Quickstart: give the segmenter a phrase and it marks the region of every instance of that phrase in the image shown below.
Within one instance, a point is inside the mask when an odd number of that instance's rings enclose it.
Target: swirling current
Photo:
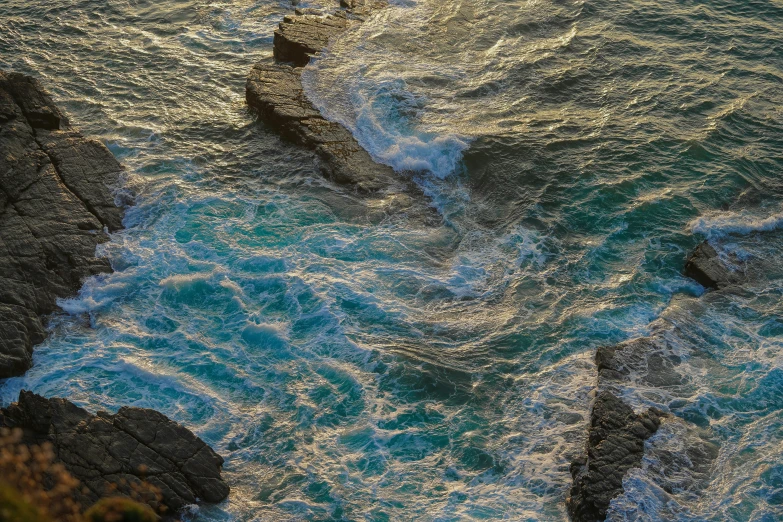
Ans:
[[[77,297],[60,302],[65,312],[53,319],[50,338],[36,349],[33,370],[0,384],[0,401],[10,403],[22,388],[70,399],[93,410],[133,405],[155,408],[189,427],[226,458],[224,474],[233,491],[225,503],[193,510],[193,520],[564,520],[570,463],[582,450],[595,378],[594,348],[646,334],[661,313],[682,326],[676,343],[688,381],[669,388],[628,388],[625,399],[638,407],[656,405],[698,429],[670,422],[648,442],[643,465],[625,478],[625,493],[613,501],[608,520],[770,521],[783,519],[783,216],[783,4],[778,0],[631,0],[621,3],[604,0],[399,0],[343,34],[304,72],[305,93],[328,117],[344,123],[376,160],[412,172],[443,220],[436,226],[401,214],[368,221],[367,200],[321,179],[315,156],[278,138],[245,109],[243,80],[255,62],[271,58],[273,30],[293,8],[286,0],[6,0],[0,4],[0,68],[32,74],[41,80],[84,133],[102,139],[129,171],[123,187],[138,194],[121,230],[101,249],[116,271],[87,281]],[[704,289],[680,274],[687,252],[705,238],[734,261],[764,260],[764,268],[742,291],[693,301]],[[693,461],[686,448],[695,437],[712,452],[708,467]],[[335,10],[338,2],[303,2],[299,6]]]

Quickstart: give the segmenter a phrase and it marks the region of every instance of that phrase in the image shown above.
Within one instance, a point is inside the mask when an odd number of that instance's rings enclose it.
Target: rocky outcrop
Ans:
[[[21,391],[18,402],[0,410],[0,426],[23,429],[23,442],[30,444],[52,443],[57,460],[84,486],[77,499],[86,507],[107,494],[119,493],[129,495],[145,480],[161,490],[161,502],[171,513],[198,501],[217,502],[226,498],[230,489],[221,477],[222,458],[193,433],[154,410],[129,407],[121,408],[114,416],[102,411],[94,415],[64,399],[47,399],[31,392]],[[157,500],[151,500],[151,506],[158,509]]]
[[[351,24],[344,12],[337,12],[339,14],[322,16],[307,14],[285,17],[274,34],[274,57],[280,62],[290,62],[297,66],[305,66],[309,61],[310,57],[326,47],[331,37],[344,31]]]
[[[703,286],[707,288],[716,289],[723,288],[741,283],[743,278],[742,275],[733,271],[724,264],[716,250],[706,241],[704,241],[694,249],[694,250],[688,257],[684,269],[684,275],[695,280]]]
[[[362,0],[341,0],[340,5],[344,10],[338,11],[332,15],[324,15],[318,14],[312,9],[297,9],[294,16],[286,16],[274,33],[274,47],[273,51],[275,59],[281,62],[289,62],[300,67],[307,65],[311,56],[326,48],[330,38],[344,31],[354,23],[362,22],[373,11],[384,7],[388,4],[381,0],[368,1]]]
[[[32,364],[32,346],[44,340],[45,332],[41,317],[57,310],[56,300],[76,293],[86,277],[111,271],[108,260],[95,257],[96,245],[109,240],[106,232],[121,229],[123,210],[116,205],[112,190],[117,184],[123,170],[107,148],[99,142],[85,138],[74,129],[37,80],[24,75],[0,71],[0,378],[23,374]]]
[[[274,56],[280,63],[260,63],[253,67],[246,84],[246,97],[249,107],[257,111],[260,118],[277,129],[286,137],[315,151],[323,161],[322,169],[326,177],[337,183],[351,185],[361,192],[402,191],[405,184],[390,167],[375,163],[370,156],[358,143],[346,128],[340,124],[326,120],[305,96],[301,81],[301,67],[308,63],[311,56],[326,47],[330,38],[356,23],[360,23],[369,12],[386,4],[379,2],[370,4],[356,0],[346,0],[341,3],[345,10],[332,15],[321,16],[305,13],[285,17],[274,34]]]
[[[390,167],[375,163],[371,157],[358,143],[347,129],[338,123],[327,121],[304,95],[300,77],[301,70],[287,65],[261,63],[254,66],[247,80],[247,103],[268,123],[276,128],[289,139],[315,150],[324,161],[324,175],[336,183],[353,185],[362,192],[374,192],[401,184]]]
[[[674,386],[683,384],[683,376],[675,370],[681,362],[680,358],[672,352],[665,339],[661,338],[641,337],[616,345],[599,347],[596,353],[595,360],[598,372],[598,380],[603,388],[611,389],[615,383],[626,383],[633,379],[637,383],[647,386],[658,387]]]
[[[645,338],[631,340],[617,345],[600,347],[596,353],[595,360],[598,371],[598,394],[592,407],[585,454],[570,465],[573,483],[566,502],[572,522],[592,522],[605,520],[611,500],[623,493],[623,478],[631,468],[640,467],[644,453],[644,442],[656,432],[666,414],[654,408],[637,415],[632,408],[615,394],[630,381],[648,386],[668,386],[681,384],[681,376],[674,370],[680,361],[671,351],[663,338]]]
[[[623,491],[622,480],[629,469],[640,466],[644,452],[644,441],[654,434],[660,425],[662,412],[652,409],[640,415],[635,414],[633,410],[621,400],[608,391],[602,391],[597,397],[592,409],[586,458],[572,464],[571,469],[574,481],[567,504],[572,521],[577,522],[592,522],[605,519],[611,500]]]

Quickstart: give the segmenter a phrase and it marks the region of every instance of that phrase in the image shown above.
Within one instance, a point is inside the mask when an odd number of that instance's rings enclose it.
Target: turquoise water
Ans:
[[[401,214],[376,223],[365,218],[373,203],[322,181],[313,155],[281,141],[244,109],[244,78],[254,62],[271,57],[272,31],[291,5],[265,1],[9,1],[0,6],[0,66],[37,75],[85,133],[102,139],[129,169],[125,187],[139,194],[122,231],[100,249],[116,268],[113,274],[87,281],[79,296],[65,302],[29,373],[0,386],[2,403],[13,401],[21,388],[71,399],[89,408],[152,407],[189,426],[223,455],[232,494],[227,502],[195,512],[195,520],[564,520],[570,460],[581,452],[595,371],[592,360],[595,347],[649,333],[662,313],[682,326],[670,339],[684,359],[685,383],[671,387],[629,386],[625,396],[637,407],[655,404],[676,416],[650,443],[643,467],[626,478],[626,493],[614,502],[610,520],[777,520],[783,517],[783,381],[780,248],[783,136],[783,6],[778,2],[701,2],[425,1],[400,2],[338,39],[305,76],[308,95],[333,118],[345,123],[376,158],[401,170],[411,169],[444,221],[438,227]],[[740,264],[767,260],[745,291],[693,301],[703,290],[679,274],[687,251],[705,237]],[[698,443],[715,456],[702,466],[686,449]]]

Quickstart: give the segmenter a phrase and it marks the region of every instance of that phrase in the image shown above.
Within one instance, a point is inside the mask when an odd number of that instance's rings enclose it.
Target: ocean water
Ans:
[[[335,40],[304,75],[306,93],[329,117],[345,124],[375,158],[416,179],[443,220],[438,227],[401,214],[379,222],[366,219],[373,202],[321,180],[314,155],[282,141],[244,108],[244,79],[254,62],[271,58],[273,30],[292,5],[264,0],[7,0],[0,5],[0,67],[37,75],[84,133],[102,140],[128,168],[124,189],[138,194],[121,231],[100,248],[116,272],[86,281],[79,295],[62,302],[49,339],[35,350],[35,367],[25,376],[0,382],[0,401],[7,405],[23,387],[48,396],[64,396],[92,410],[134,405],[155,408],[192,429],[226,458],[224,475],[233,488],[228,502],[195,510],[191,518],[202,521],[301,520],[564,520],[570,461],[582,451],[595,375],[594,348],[651,333],[662,320],[678,326],[668,338],[682,358],[682,381],[667,386],[629,385],[624,396],[638,408],[655,405],[673,414],[649,444],[643,467],[626,477],[625,494],[614,501],[609,520],[779,520],[783,518],[783,283],[781,213],[783,145],[783,5],[778,1],[562,1],[400,0]],[[712,295],[680,274],[687,252],[706,237],[732,263],[754,275],[743,290]],[[321,0],[300,5],[334,10],[337,4]]]

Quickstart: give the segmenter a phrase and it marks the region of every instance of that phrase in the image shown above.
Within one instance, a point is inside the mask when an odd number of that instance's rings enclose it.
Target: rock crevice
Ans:
[[[86,277],[111,271],[108,261],[95,255],[97,245],[109,239],[104,230],[115,231],[122,227],[123,208],[116,206],[114,192],[124,170],[103,144],[85,138],[73,128],[37,80],[21,74],[0,71],[0,378],[21,375],[31,366],[33,346],[45,340],[45,329],[41,317],[57,310],[56,300],[77,293]]]
[[[27,391],[21,391],[18,402],[0,410],[0,426],[23,430],[23,442],[30,444],[51,443],[58,461],[87,488],[87,492],[80,492],[77,500],[85,506],[89,506],[103,496],[114,492],[128,495],[144,481],[160,489],[163,506],[174,512],[198,501],[217,502],[226,498],[230,489],[221,477],[223,459],[193,433],[154,410],[131,407],[123,407],[114,415],[101,411],[94,415],[64,399],[48,399]]]

